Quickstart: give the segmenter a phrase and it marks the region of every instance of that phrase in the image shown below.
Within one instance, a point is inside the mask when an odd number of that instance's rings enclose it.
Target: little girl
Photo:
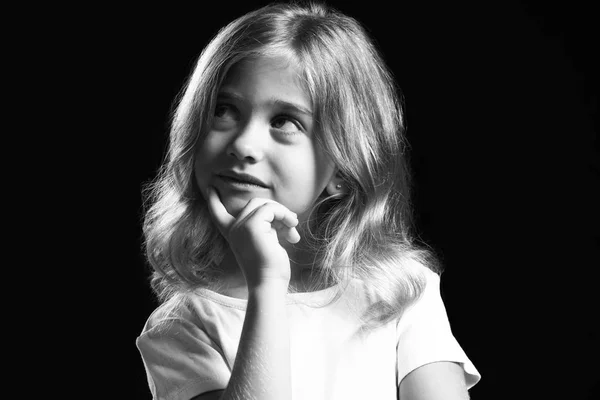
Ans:
[[[154,269],[152,285],[161,302],[144,327],[136,342],[146,369],[149,386],[154,399],[327,399],[403,399],[465,399],[480,375],[453,336],[440,294],[440,275],[433,256],[413,242],[401,104],[392,77],[363,27],[355,20],[323,5],[272,4],[242,16],[223,28],[202,52],[174,112],[167,161],[147,192],[149,205],[144,223],[145,243],[148,259]]]

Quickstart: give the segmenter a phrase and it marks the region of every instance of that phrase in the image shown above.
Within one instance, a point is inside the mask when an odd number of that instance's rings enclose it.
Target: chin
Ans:
[[[231,215],[236,218],[245,207],[249,201],[238,197],[229,197],[227,198],[222,198],[221,200],[227,211]]]

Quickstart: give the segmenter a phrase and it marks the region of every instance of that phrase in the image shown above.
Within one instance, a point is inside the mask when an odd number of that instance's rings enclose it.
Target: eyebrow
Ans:
[[[305,115],[309,116],[313,115],[311,110],[298,104],[275,98],[271,98],[268,100],[268,104],[278,106],[286,110],[294,110]],[[245,98],[239,94],[229,91],[220,91],[217,96],[218,98],[235,100],[237,101],[244,102]]]

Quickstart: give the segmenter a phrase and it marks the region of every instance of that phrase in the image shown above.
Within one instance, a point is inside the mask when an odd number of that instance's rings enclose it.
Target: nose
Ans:
[[[253,163],[259,162],[264,156],[264,152],[266,136],[265,133],[269,131],[261,127],[259,123],[253,122],[248,122],[230,142],[227,149],[227,154],[236,158],[241,161],[247,161]]]

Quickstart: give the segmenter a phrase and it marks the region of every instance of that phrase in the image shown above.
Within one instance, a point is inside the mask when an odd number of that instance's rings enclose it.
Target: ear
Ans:
[[[337,195],[344,194],[348,192],[348,188],[338,170],[327,185],[326,190],[329,195]]]

